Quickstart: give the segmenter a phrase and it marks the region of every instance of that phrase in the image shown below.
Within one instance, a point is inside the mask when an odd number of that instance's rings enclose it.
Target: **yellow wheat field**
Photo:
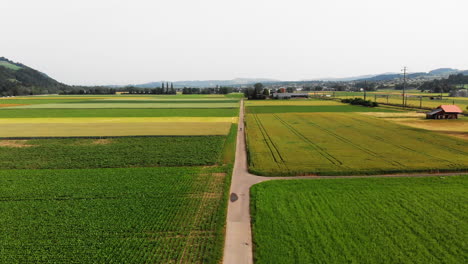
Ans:
[[[219,135],[227,135],[231,126],[232,122],[146,122],[108,123],[102,122],[100,123],[7,123],[1,124],[0,137],[5,138],[38,137],[89,137],[112,136],[160,136],[165,135],[172,136]]]

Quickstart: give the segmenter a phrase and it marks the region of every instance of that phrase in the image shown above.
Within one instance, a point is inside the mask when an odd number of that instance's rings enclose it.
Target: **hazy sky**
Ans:
[[[126,84],[165,80],[173,81],[180,80],[232,79],[238,77],[256,77],[289,80],[311,79],[321,77],[342,77],[372,73],[397,72],[405,65],[412,71],[425,71],[441,67],[468,69],[468,0],[462,0],[213,0],[0,0],[0,55],[36,68],[67,84]]]

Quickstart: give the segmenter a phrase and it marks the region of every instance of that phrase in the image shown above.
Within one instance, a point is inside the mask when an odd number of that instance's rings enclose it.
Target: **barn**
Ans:
[[[431,111],[426,113],[426,119],[456,119],[458,118],[458,114],[462,113],[461,109],[458,106],[454,105],[440,105],[440,106],[436,108]]]

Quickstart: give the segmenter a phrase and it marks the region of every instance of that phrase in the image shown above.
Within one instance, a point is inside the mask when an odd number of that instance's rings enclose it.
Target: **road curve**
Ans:
[[[266,181],[273,180],[310,179],[352,178],[389,177],[415,177],[444,176],[459,175],[462,173],[444,173],[430,174],[426,173],[414,174],[394,174],[372,175],[332,176],[310,176],[268,177],[258,176],[248,173],[247,155],[244,128],[244,104],[242,99],[240,106],[239,119],[235,160],[230,190],[231,198],[228,205],[223,263],[226,264],[253,264],[252,236],[251,229],[250,204],[250,188],[255,184]]]

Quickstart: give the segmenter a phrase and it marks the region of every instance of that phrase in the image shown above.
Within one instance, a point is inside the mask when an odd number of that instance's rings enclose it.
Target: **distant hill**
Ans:
[[[450,68],[438,68],[440,69],[436,69],[429,72],[430,75],[434,75],[449,74],[455,74],[459,72],[459,70]]]
[[[425,80],[431,80],[439,78],[446,78],[450,75],[459,73],[466,74],[468,73],[468,70],[462,71],[456,69],[448,68],[439,68],[441,69],[436,69],[428,72],[424,72],[408,73],[407,76],[408,79],[415,79],[417,78]],[[400,79],[404,76],[400,73],[392,73],[390,74],[382,74],[373,76],[369,78],[357,79],[355,80],[362,81],[388,81]]]
[[[22,95],[41,94],[56,93],[61,89],[68,87],[68,86],[57,81],[51,78],[45,74],[20,63],[16,63],[0,56],[0,96],[9,96]]]
[[[324,81],[339,82],[343,82],[359,80],[364,79],[371,78],[376,76],[376,74],[367,74],[369,75],[365,75],[346,77],[342,77],[336,78],[332,77],[328,78],[320,78],[319,81]],[[310,81],[317,81],[317,79],[303,79],[305,80],[300,80],[305,82]]]
[[[263,83],[267,83],[280,82],[280,80],[261,78],[238,78],[230,80],[200,80],[178,81],[172,82],[175,88],[191,87],[194,88],[212,87],[221,86],[234,86],[247,85],[254,84],[259,82]],[[130,85],[139,88],[150,88],[161,87],[162,82],[150,82],[148,83]],[[116,88],[128,86],[129,85],[107,85],[107,87],[112,87]]]
[[[0,57],[0,96],[32,95],[57,93],[66,94],[82,94],[93,93],[100,94],[115,93],[117,89],[128,85],[119,85],[95,86],[90,87],[86,86],[69,86],[53,79],[41,72],[20,63],[13,62],[4,57]],[[179,81],[173,82],[174,88],[181,88],[185,87],[198,88],[210,88],[218,86],[223,86],[236,87],[250,85],[260,82],[266,84],[277,84],[286,85],[290,83],[298,83],[295,81],[282,81],[273,79],[261,78],[237,78],[230,80],[199,80]],[[391,73],[374,74],[342,78],[327,78],[312,80],[303,80],[298,82],[318,81],[319,82],[337,82],[360,81],[390,81],[402,79],[402,73]],[[425,81],[436,79],[445,78],[452,74],[462,73],[468,76],[468,70],[459,70],[451,68],[440,68],[425,72],[408,73],[408,79],[415,79]],[[139,88],[157,88],[162,86],[162,82],[149,82],[149,83],[130,85]]]
[[[376,81],[386,81],[390,80],[399,79],[403,77],[403,75],[401,74],[382,74],[384,75],[378,75],[370,78],[362,79],[359,80]],[[407,74],[407,78],[414,78],[423,76],[427,76],[428,74],[423,72],[419,72],[417,73],[411,73]]]

